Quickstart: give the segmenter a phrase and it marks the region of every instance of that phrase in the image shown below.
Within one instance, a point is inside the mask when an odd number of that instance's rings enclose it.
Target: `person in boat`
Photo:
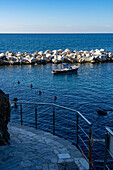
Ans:
[[[69,70],[72,70],[72,67],[70,65]]]

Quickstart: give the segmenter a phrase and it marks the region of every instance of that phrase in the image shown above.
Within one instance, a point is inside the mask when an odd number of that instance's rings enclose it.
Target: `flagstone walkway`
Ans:
[[[9,123],[8,127],[10,135],[10,145],[6,146],[0,146],[0,170],[16,170],[27,169],[36,170],[34,169],[43,170],[88,170],[89,168],[87,161],[85,160],[79,150],[73,145],[68,141],[62,138],[60,138],[49,133],[41,130],[37,130],[33,128]]]

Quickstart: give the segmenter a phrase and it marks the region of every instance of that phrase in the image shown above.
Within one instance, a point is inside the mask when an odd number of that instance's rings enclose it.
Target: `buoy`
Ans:
[[[20,84],[20,81],[18,79],[18,84]]]
[[[33,87],[32,83],[31,85],[31,89]]]
[[[57,98],[57,96],[54,96],[55,101]]]
[[[39,91],[39,95],[40,94],[43,92]]]

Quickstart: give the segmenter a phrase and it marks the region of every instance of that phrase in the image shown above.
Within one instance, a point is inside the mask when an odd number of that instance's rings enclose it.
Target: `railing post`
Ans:
[[[11,113],[9,116],[9,123],[11,118]],[[9,94],[7,94],[7,97],[9,101]]]
[[[35,107],[35,118],[36,130],[37,128],[37,107]]]
[[[22,104],[20,104],[20,108],[21,118],[21,126],[22,124]]]
[[[93,169],[92,168],[92,140],[91,142],[92,138],[92,124],[90,124],[89,135],[89,170]]]
[[[55,108],[53,104],[53,135],[55,135]]]
[[[77,135],[76,133],[77,137],[76,139],[77,143],[77,147],[78,149],[78,144],[79,146],[78,141],[78,137],[79,139],[78,134],[79,134],[78,127],[78,111],[77,114],[76,125]]]
[[[105,145],[104,158],[104,165],[103,169],[106,170],[107,158],[107,154],[108,142],[108,133],[106,131],[105,136]]]

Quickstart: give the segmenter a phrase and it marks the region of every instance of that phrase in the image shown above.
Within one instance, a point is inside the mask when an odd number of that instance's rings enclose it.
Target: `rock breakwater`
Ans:
[[[88,63],[86,62],[93,63],[111,62],[113,61],[113,53],[109,52],[110,51],[106,51],[103,49],[99,49],[88,51],[82,51],[84,50],[79,51],[75,50],[73,51],[69,49],[65,49],[64,51],[61,49],[57,50],[52,50],[54,51],[46,50],[45,52],[41,51],[36,51],[36,52],[32,54],[27,52],[22,53],[20,52],[15,53],[7,51],[6,53],[0,53],[0,65],[14,65],[31,64],[49,63],[50,62],[56,64],[64,62],[67,63]]]

